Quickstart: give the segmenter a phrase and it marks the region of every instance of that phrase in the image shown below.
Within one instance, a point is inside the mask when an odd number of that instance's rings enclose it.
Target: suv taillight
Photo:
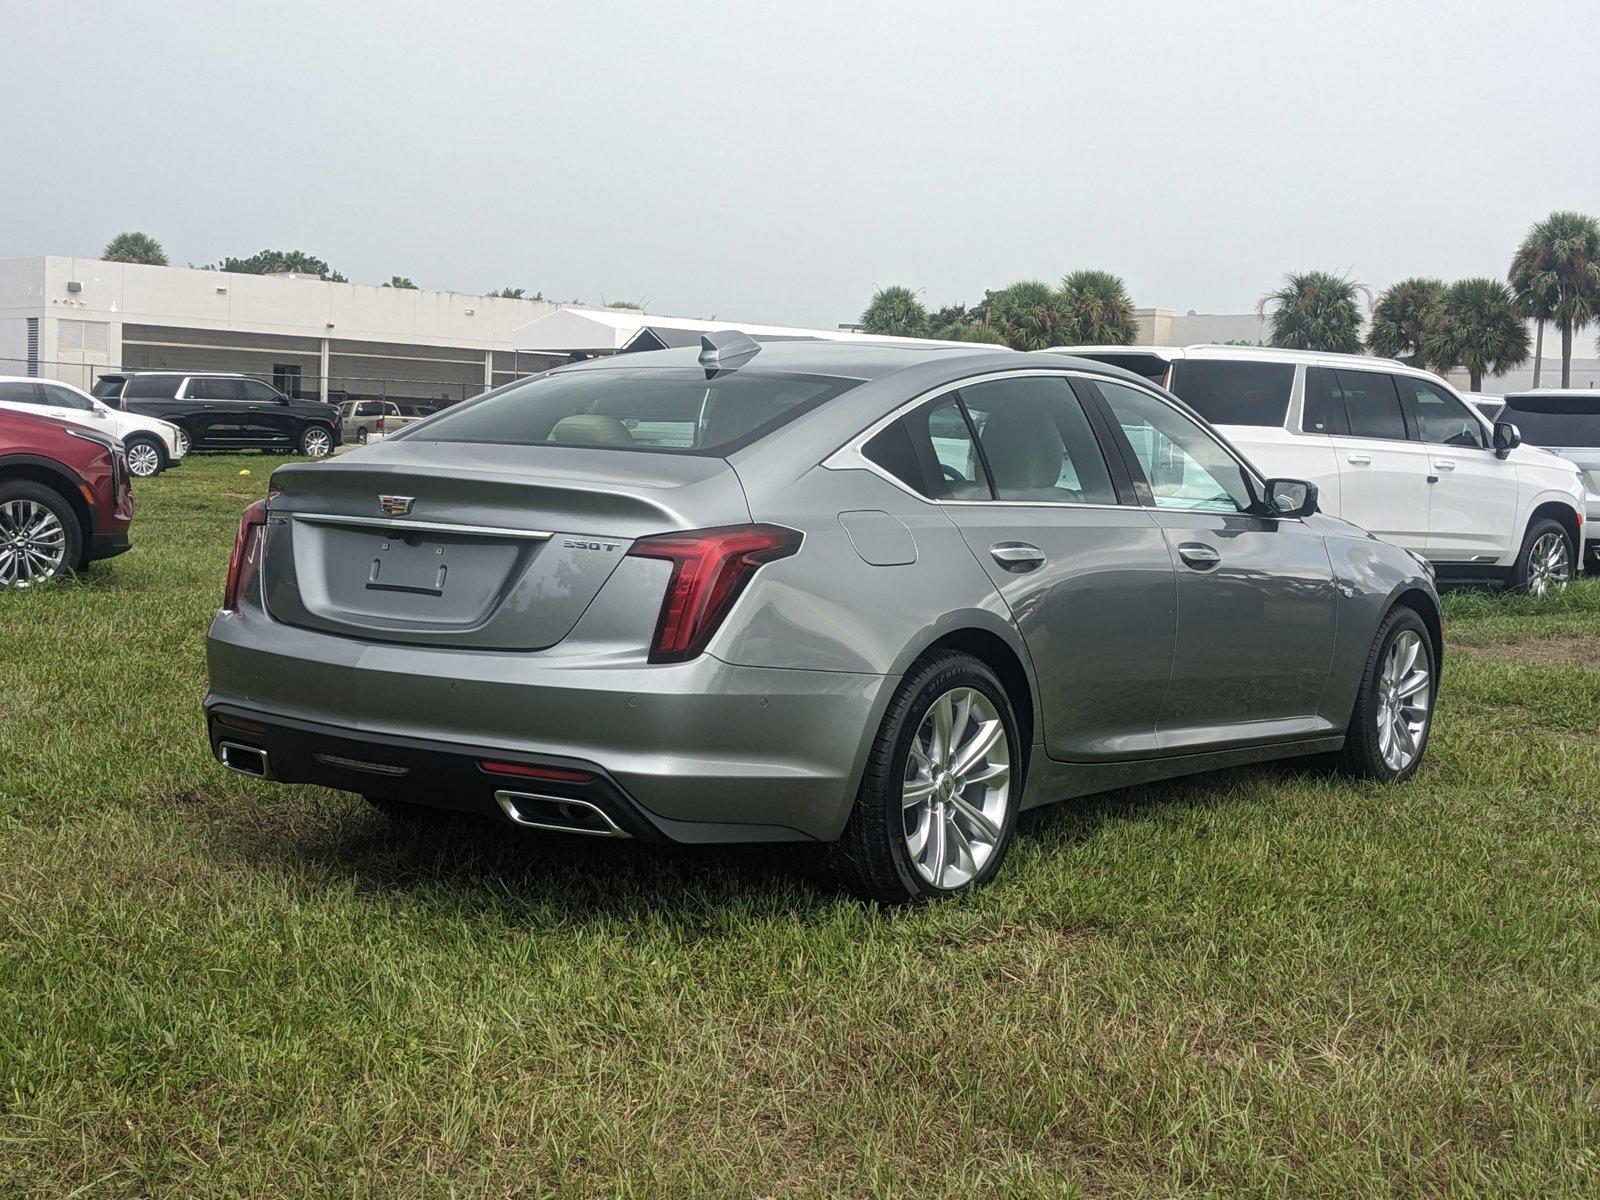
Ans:
[[[226,611],[236,611],[243,567],[248,557],[253,551],[259,532],[264,529],[266,518],[266,501],[255,501],[244,510],[238,525],[228,568],[222,607]]]
[[[655,536],[638,540],[628,552],[630,557],[662,559],[673,564],[648,658],[653,663],[679,662],[697,658],[760,565],[795,554],[800,547],[801,535],[794,530],[768,525],[744,525]]]

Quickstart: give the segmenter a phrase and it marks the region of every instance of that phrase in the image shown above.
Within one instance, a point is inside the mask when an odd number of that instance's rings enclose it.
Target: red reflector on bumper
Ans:
[[[483,771],[493,774],[578,784],[591,783],[594,777],[591,773],[556,768],[487,760],[480,760],[479,765]]]
[[[220,724],[249,733],[262,734],[266,732],[266,725],[221,713],[217,713],[215,719]]]

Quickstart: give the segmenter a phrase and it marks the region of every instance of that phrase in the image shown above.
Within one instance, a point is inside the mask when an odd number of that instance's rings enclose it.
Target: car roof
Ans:
[[[213,370],[149,369],[126,369],[113,376],[109,373],[101,377],[163,376],[184,377],[207,377],[256,378],[241,372]]]
[[[1288,349],[1273,347],[1229,345],[1213,343],[1200,343],[1188,345],[1076,346],[1052,348],[1052,352],[1073,355],[1099,354],[1143,354],[1169,362],[1182,359],[1257,361],[1271,361],[1313,365],[1328,363],[1341,363],[1371,367],[1375,365],[1388,369],[1419,370],[1395,359],[1356,354]]]
[[[1600,388],[1538,388],[1507,393],[1504,399],[1527,398],[1584,399],[1591,400],[1600,398]]]
[[[814,340],[759,341],[760,350],[740,366],[754,371],[814,374],[867,381],[926,362],[993,353],[1018,354],[1003,347],[985,343],[954,345],[931,343],[925,346],[913,344],[891,344]],[[684,367],[699,367],[699,348],[689,347],[615,355],[557,367],[551,372],[562,374],[575,371]]]

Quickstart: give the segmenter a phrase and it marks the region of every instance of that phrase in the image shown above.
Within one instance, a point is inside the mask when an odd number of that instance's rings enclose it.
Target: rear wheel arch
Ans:
[[[940,650],[954,650],[969,654],[990,668],[1005,687],[1021,736],[1021,757],[1025,776],[1029,752],[1036,734],[1036,709],[1031,678],[1019,655],[1005,639],[990,631],[973,626],[947,633],[923,648],[917,656],[918,660]]]

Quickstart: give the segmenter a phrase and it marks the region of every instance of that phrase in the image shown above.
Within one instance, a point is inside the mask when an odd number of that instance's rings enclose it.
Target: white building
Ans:
[[[181,368],[237,371],[253,374],[302,397],[384,396],[437,403],[460,400],[490,387],[545,368],[565,356],[518,351],[513,334],[521,327],[558,309],[556,303],[323,281],[306,276],[234,274],[207,270],[114,263],[82,258],[43,256],[0,262],[0,374],[38,374],[89,387],[101,373],[128,368]]]

